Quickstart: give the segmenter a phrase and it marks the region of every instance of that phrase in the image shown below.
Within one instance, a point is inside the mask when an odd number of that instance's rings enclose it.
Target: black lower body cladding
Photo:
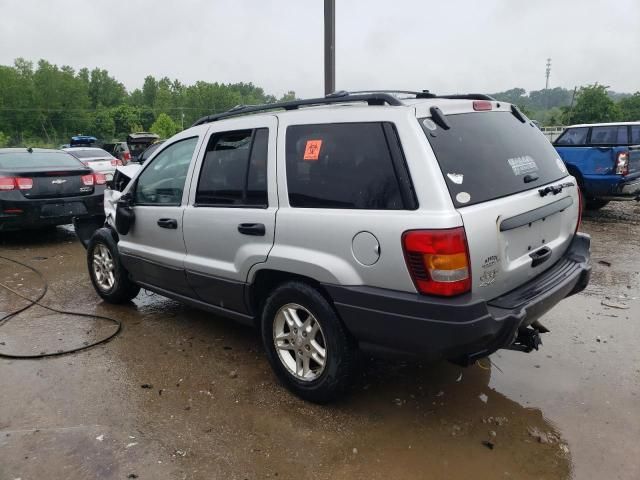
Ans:
[[[375,354],[387,356],[408,356],[432,359],[465,359],[469,361],[486,356],[501,348],[509,347],[514,341],[519,329],[526,327],[539,318],[561,300],[584,289],[589,281],[591,269],[590,262],[590,237],[585,234],[577,234],[566,253],[555,265],[529,282],[504,295],[488,302],[470,294],[452,298],[438,298],[372,287],[324,285],[331,296],[337,309],[347,328],[358,341],[362,349]]]

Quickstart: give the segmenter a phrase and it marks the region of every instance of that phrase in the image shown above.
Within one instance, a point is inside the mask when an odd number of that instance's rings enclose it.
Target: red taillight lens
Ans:
[[[0,177],[0,191],[6,191],[15,189],[16,187],[15,179],[12,177]]]
[[[622,152],[618,152],[616,159],[615,173],[623,176],[629,174],[629,152],[625,151],[620,151]]]
[[[29,190],[33,188],[33,179],[24,177],[0,177],[0,191],[7,191],[16,189],[23,190]]]
[[[415,230],[405,232],[402,237],[403,247],[408,268],[417,289],[420,293],[444,296],[453,296],[468,292],[471,288],[471,270],[465,231],[462,226],[454,229],[432,230]]]
[[[23,190],[29,190],[33,188],[33,179],[29,178],[20,177],[16,177],[15,180],[18,189]]]
[[[131,156],[130,152],[126,151],[128,152],[124,152],[123,156],[124,160],[128,162],[129,161],[131,160]]]
[[[476,111],[485,111],[492,110],[493,105],[490,101],[484,100],[476,100],[474,101],[473,102],[473,109]]]
[[[95,174],[87,174],[89,175],[84,175],[81,177],[82,181],[82,183],[86,186],[93,186],[95,182],[94,175]]]
[[[115,167],[124,165],[120,159],[112,159],[111,161],[111,165]]]
[[[106,177],[104,174],[100,173],[94,173],[94,178],[96,186],[97,185],[102,185],[106,184]]]

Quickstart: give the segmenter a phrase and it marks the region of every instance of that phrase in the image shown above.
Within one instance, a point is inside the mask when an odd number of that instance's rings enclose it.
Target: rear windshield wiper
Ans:
[[[522,112],[514,105],[512,103],[511,108],[511,112],[520,122],[525,123],[526,123],[526,119]]]
[[[444,115],[442,111],[438,107],[434,106],[430,108],[431,117],[433,121],[444,130],[447,130],[451,128]]]

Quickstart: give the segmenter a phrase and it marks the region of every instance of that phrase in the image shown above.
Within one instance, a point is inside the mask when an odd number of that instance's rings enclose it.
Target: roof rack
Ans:
[[[365,102],[369,105],[380,105],[387,104],[391,106],[401,106],[405,104],[394,95],[400,94],[413,95],[418,99],[432,99],[436,98],[444,99],[488,100],[495,101],[493,97],[483,94],[468,94],[436,95],[427,90],[418,91],[396,90],[376,90],[354,91],[350,92],[342,90],[328,94],[324,97],[267,104],[255,105],[238,105],[225,112],[209,115],[198,119],[192,126],[200,125],[236,116],[275,110],[295,110],[300,107],[322,105],[359,102]]]
[[[264,112],[274,110],[295,110],[303,106],[326,105],[333,104],[359,102],[365,102],[369,105],[380,105],[387,104],[391,106],[400,106],[404,105],[401,101],[392,95],[384,92],[375,92],[364,94],[355,94],[351,92],[341,91],[330,93],[325,97],[291,101],[259,105],[238,105],[227,111],[222,113],[205,116],[196,121],[192,126],[196,126],[231,117],[253,113]]]

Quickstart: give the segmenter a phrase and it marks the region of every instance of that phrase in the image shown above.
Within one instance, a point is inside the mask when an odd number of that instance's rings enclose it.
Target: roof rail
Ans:
[[[364,94],[355,94],[344,91],[340,91],[329,94],[325,97],[291,101],[268,104],[256,105],[239,105],[225,112],[206,116],[199,119],[191,126],[196,126],[231,117],[274,110],[294,110],[304,106],[324,105],[344,103],[365,102],[369,105],[380,105],[387,104],[391,106],[400,106],[405,105],[399,99],[385,92],[375,92]]]

